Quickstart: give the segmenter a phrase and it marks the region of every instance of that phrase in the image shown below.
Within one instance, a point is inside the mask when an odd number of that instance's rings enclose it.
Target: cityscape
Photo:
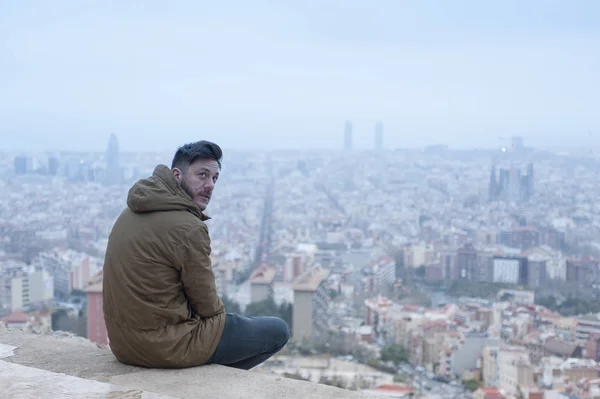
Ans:
[[[83,1],[35,2],[8,0],[0,3],[0,397],[45,399],[80,398],[141,399],[366,399],[370,398],[451,399],[600,399],[600,73],[600,1],[357,0],[249,1]]]
[[[340,150],[225,151],[222,174],[208,210],[213,272],[227,311],[252,316],[280,316],[288,325],[293,336],[285,349],[252,371],[390,397],[495,399],[500,398],[600,398],[600,219],[599,154],[592,151],[558,153],[531,148],[523,136],[500,137],[498,149],[455,149],[441,144],[417,149],[387,148],[384,121],[373,122],[371,149],[354,148],[353,122],[347,121],[340,127]],[[103,348],[109,345],[102,313],[102,268],[107,242],[113,223],[125,206],[127,193],[133,182],[150,175],[157,164],[170,165],[172,153],[135,153],[120,151],[118,134],[107,134],[106,152],[0,152],[0,325],[44,334],[59,330],[88,339]]]

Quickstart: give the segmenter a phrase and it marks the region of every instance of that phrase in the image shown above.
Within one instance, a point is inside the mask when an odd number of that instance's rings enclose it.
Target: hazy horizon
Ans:
[[[22,147],[6,148],[0,144],[0,153],[28,154],[75,153],[102,154],[106,153],[107,145],[96,148],[84,147],[78,148],[56,145],[46,148],[29,148]],[[239,147],[228,145],[220,145],[226,155],[228,152],[246,153],[255,151],[268,153],[273,152],[288,152],[299,151],[308,152],[312,151],[321,152],[333,152],[348,153],[341,147],[277,147],[273,146],[263,148],[256,146]],[[532,148],[537,151],[547,151],[557,153],[569,153],[583,155],[598,155],[600,145],[591,146],[566,144],[562,145],[538,145],[534,146],[525,140],[525,147]],[[381,150],[385,152],[389,152],[406,150],[411,151],[424,150],[428,146],[447,145],[449,151],[501,151],[503,145],[475,146],[453,146],[446,143],[438,143],[433,142],[422,145],[393,147],[389,146]],[[184,142],[175,142],[169,143],[163,148],[124,148],[120,145],[119,153],[161,153],[174,154],[178,147],[192,141],[188,140]],[[362,148],[355,148],[351,151],[358,153],[376,151],[373,146]],[[510,136],[501,141],[510,147]],[[205,137],[198,135],[197,140],[205,139]],[[217,145],[222,143],[216,140]],[[109,144],[107,139],[105,144]]]
[[[600,122],[597,97],[600,93],[600,3],[593,1],[543,1],[488,3],[470,1],[376,2],[334,0],[327,2],[231,2],[224,4],[184,1],[173,4],[153,1],[120,3],[112,1],[85,4],[72,1],[53,3],[14,1],[0,3],[0,120],[1,150],[44,150],[104,151],[111,132],[117,133],[122,151],[169,151],[186,142],[207,138],[231,149],[341,149],[345,120],[352,120],[355,149],[373,148],[373,130],[378,119],[384,123],[384,144],[387,149],[420,147],[430,144],[446,144],[454,148],[494,148],[507,144],[510,136],[523,136],[526,145],[543,148],[600,147]]]

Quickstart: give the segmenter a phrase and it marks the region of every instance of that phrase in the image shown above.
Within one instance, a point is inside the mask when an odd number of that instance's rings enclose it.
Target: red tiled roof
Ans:
[[[390,393],[405,393],[407,394],[413,391],[410,387],[404,385],[390,384],[386,384],[378,387],[372,388],[370,390],[371,392]]]
[[[271,268],[265,265],[261,265],[251,276],[250,279],[250,283],[259,284],[271,284],[276,274],[276,268]]]
[[[439,320],[437,321],[433,321],[425,323],[423,327],[426,330],[436,327],[446,327],[446,322],[443,320]]]
[[[503,394],[497,389],[499,388],[480,388],[480,389],[483,393],[485,399],[503,399],[505,398]]]
[[[30,316],[22,312],[14,312],[9,315],[3,318],[3,320],[7,323],[24,323],[30,321]]]

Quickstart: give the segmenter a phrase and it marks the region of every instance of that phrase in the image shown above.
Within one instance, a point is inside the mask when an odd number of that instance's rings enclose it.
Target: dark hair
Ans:
[[[182,146],[177,150],[173,159],[171,169],[176,168],[180,169],[184,173],[188,170],[189,165],[199,159],[205,159],[217,161],[220,170],[221,166],[221,162],[223,155],[221,148],[216,144],[209,141],[202,140],[194,143],[189,143]]]

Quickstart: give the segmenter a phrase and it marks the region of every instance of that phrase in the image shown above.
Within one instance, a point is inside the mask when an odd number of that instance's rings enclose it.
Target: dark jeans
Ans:
[[[233,313],[227,313],[226,320],[222,336],[215,352],[206,364],[218,364],[241,369],[248,370],[260,364],[281,350],[289,340],[290,334],[287,324],[278,317],[246,317]]]

